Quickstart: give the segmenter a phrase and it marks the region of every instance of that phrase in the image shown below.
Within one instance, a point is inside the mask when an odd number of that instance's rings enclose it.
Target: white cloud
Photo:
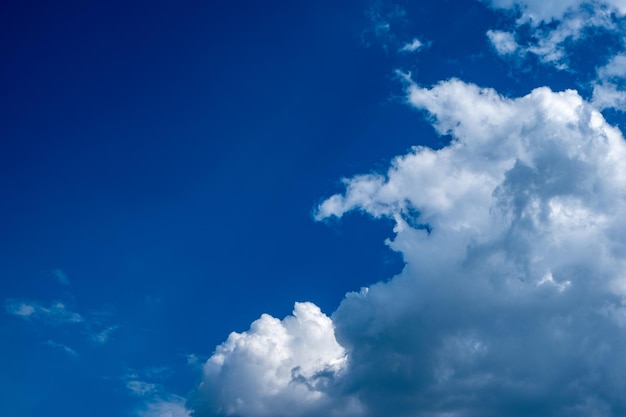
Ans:
[[[35,302],[30,302],[10,299],[5,302],[5,308],[8,313],[26,319],[38,319],[52,323],[79,323],[84,321],[83,317],[79,314],[71,311],[61,302],[54,302],[48,307],[43,306]]]
[[[573,46],[586,42],[594,42],[594,29],[599,29],[612,37],[614,43],[610,57],[604,61],[591,63],[598,66],[595,79],[587,79],[582,82],[588,82],[592,90],[591,102],[600,110],[611,108],[626,112],[626,44],[623,38],[623,28],[626,21],[626,0],[584,1],[578,0],[549,2],[545,1],[528,1],[494,0],[489,2],[494,8],[517,10],[520,16],[510,32],[489,30],[486,35],[500,56],[514,56],[523,59],[530,54],[538,57],[540,61],[562,70],[568,70],[570,58],[574,52]],[[527,31],[527,39],[521,44],[516,41],[517,33]],[[601,43],[607,42],[605,37]]]
[[[531,53],[537,55],[543,62],[555,65],[559,69],[566,69],[568,59],[566,49],[566,42],[570,41],[575,42],[585,39],[586,35],[585,30],[588,28],[596,28],[615,29],[609,12],[601,8],[597,8],[590,11],[587,9],[581,9],[563,18],[555,28],[548,28],[536,29],[534,32],[535,42],[526,47],[525,52]]]
[[[498,31],[488,31],[487,35],[500,55],[510,55],[515,51],[519,57],[524,57],[528,54],[532,54],[538,57],[543,63],[551,65],[560,70],[570,69],[568,64],[572,46],[585,40],[591,36],[589,29],[600,29],[614,33],[618,37],[620,30],[616,23],[626,12],[626,1],[604,1],[584,2],[579,0],[561,1],[533,1],[494,0],[486,2],[496,9],[504,9],[517,10],[521,17],[516,22],[512,32]],[[515,35],[522,28],[526,28],[526,39],[520,44],[514,41]]]
[[[402,417],[451,416],[618,416],[626,407],[626,358],[622,352],[626,341],[626,187],[626,145],[620,131],[606,123],[601,114],[574,91],[554,92],[543,86],[520,98],[506,98],[494,91],[452,79],[426,89],[410,82],[406,90],[409,105],[428,113],[437,132],[453,136],[452,142],[438,151],[420,146],[395,159],[386,174],[365,174],[344,180],[345,191],[321,202],[316,216],[320,220],[358,210],[373,216],[395,219],[395,236],[387,245],[403,256],[406,266],[397,277],[348,294],[332,317],[332,322],[311,304],[298,304],[293,316],[281,321],[264,315],[246,333],[233,333],[206,363],[204,379],[190,403],[197,417],[232,415],[244,417],[292,415],[321,416],[350,415]]]
[[[231,333],[226,342],[219,346],[205,365],[203,381],[191,403],[197,416],[228,415],[255,416],[276,416],[351,415],[355,406],[347,399],[339,409],[329,410],[329,405],[333,404],[328,387],[345,366],[345,350],[336,342],[332,321],[312,303],[296,303],[292,314],[281,321],[266,314],[252,324],[249,331],[241,333]]]
[[[622,110],[626,110],[626,92],[623,88],[619,88],[616,84],[609,82],[603,82],[601,81],[593,85],[593,103],[600,109],[612,108]]]
[[[398,50],[401,52],[406,52],[404,53],[414,52],[422,48],[423,44],[419,39],[415,38],[412,41],[405,44]]]
[[[626,53],[621,53],[611,58],[606,64],[597,70],[597,79],[593,85],[593,95],[592,102],[600,109],[612,108],[626,111]]]
[[[514,53],[518,48],[519,46],[515,40],[514,34],[509,32],[489,30],[487,33],[487,35],[491,43],[500,55],[506,55]]]
[[[410,104],[431,114],[438,133],[453,135],[454,141],[439,151],[420,147],[395,160],[386,175],[369,174],[345,180],[346,192],[329,198],[320,205],[317,217],[341,216],[352,209],[396,219],[396,237],[388,245],[402,254],[407,264],[403,272],[388,283],[378,283],[361,292],[350,294],[333,315],[339,341],[347,350],[351,358],[346,376],[358,389],[369,415],[516,415],[584,416],[626,406],[622,395],[626,365],[620,346],[626,342],[624,323],[626,223],[622,218],[626,205],[626,147],[620,132],[606,123],[600,114],[574,91],[556,93],[542,87],[518,99],[507,99],[493,91],[452,79],[429,89],[410,84],[407,92]],[[398,399],[397,385],[390,389],[378,381],[393,381],[405,390]],[[428,224],[430,232],[418,225]]]
[[[626,78],[626,54],[620,54],[613,57],[607,64],[602,67],[598,69],[598,75],[600,79],[607,80],[622,79]]]

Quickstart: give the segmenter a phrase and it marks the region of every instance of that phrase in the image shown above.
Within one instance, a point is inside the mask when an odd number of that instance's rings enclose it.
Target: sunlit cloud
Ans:
[[[452,79],[427,88],[407,79],[407,104],[427,114],[438,134],[453,136],[449,145],[437,150],[419,146],[393,160],[387,173],[369,173],[344,179],[345,191],[325,199],[316,210],[317,220],[344,216],[353,211],[395,220],[394,237],[387,242],[391,249],[401,254],[406,264],[401,274],[348,295],[329,319],[311,304],[296,306],[295,314],[282,321],[265,315],[245,333],[233,333],[205,364],[204,378],[189,404],[197,417],[239,415],[248,417],[300,415],[411,416],[562,415],[575,416],[602,415],[603,410],[626,406],[623,395],[626,366],[621,347],[626,343],[625,320],[626,222],[621,215],[626,209],[626,145],[619,130],[609,125],[594,107],[573,90],[555,92],[543,86],[522,97],[506,98],[494,90]]]

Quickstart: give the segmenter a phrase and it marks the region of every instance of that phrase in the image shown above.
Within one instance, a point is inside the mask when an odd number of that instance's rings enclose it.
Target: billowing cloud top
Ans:
[[[165,34],[159,24],[128,44],[141,47],[146,39],[158,39],[144,59],[127,63],[128,49],[120,52],[132,75],[149,67],[148,81],[163,80],[174,86],[155,93],[140,83],[135,107],[154,101],[132,127],[127,123],[135,113],[122,111],[106,132],[142,130],[128,153],[122,141],[103,144],[117,166],[112,179],[89,166],[107,135],[91,143],[78,136],[93,127],[89,117],[75,127],[66,147],[32,156],[18,141],[12,149],[19,158],[8,168],[20,180],[12,184],[19,229],[14,262],[6,265],[8,295],[2,299],[7,333],[24,328],[5,348],[7,363],[17,357],[4,381],[18,381],[10,408],[0,406],[0,416],[64,406],[70,399],[61,385],[46,389],[46,377],[74,388],[105,371],[107,380],[90,391],[122,386],[130,399],[119,398],[109,408],[144,417],[626,417],[626,140],[614,123],[626,113],[626,0],[484,0],[398,3],[393,0],[369,0],[365,12],[352,2],[329,14],[322,4],[285,10],[207,7],[221,24],[204,33],[203,18],[182,19]],[[179,334],[197,331],[184,309],[162,322],[187,289],[213,289],[215,277],[234,272],[243,286],[250,268],[233,270],[231,261],[257,247],[294,202],[318,199],[312,213],[319,226],[341,227],[339,219],[355,214],[392,226],[385,244],[403,260],[402,271],[377,283],[362,281],[331,313],[310,302],[296,302],[290,316],[276,318],[264,313],[245,330],[232,333],[213,350],[190,354]],[[21,137],[62,137],[54,115],[76,113],[54,109],[56,89],[82,90],[71,78],[74,61],[56,67],[55,57],[71,57],[65,25],[54,23],[59,29],[19,50],[7,73],[24,74],[22,85],[28,85],[42,51],[44,70],[52,65],[55,90],[32,87],[7,120],[15,119],[7,131]],[[440,147],[406,147],[382,170],[351,173],[328,195],[311,195],[310,180],[321,181],[318,166],[359,165],[362,160],[380,160],[371,142],[382,135],[399,135],[388,144],[405,143],[414,126],[405,113],[393,114],[399,101],[432,126]],[[227,226],[241,217],[238,210],[268,190],[279,194],[287,186],[293,195],[246,217],[245,236],[231,232],[223,245],[219,239],[202,239],[194,220],[215,224],[228,211]],[[267,279],[281,259],[265,263],[290,236],[308,240],[286,264],[292,272],[315,257],[299,256],[321,245],[292,221],[289,234],[273,239],[267,250],[245,259],[270,267],[248,279]],[[196,103],[214,110],[209,118],[195,117],[202,129],[184,129],[181,149],[168,139]],[[124,97],[135,77],[117,80],[117,64],[88,86],[116,85]],[[42,374],[32,358],[66,360],[71,371],[59,380],[55,365]],[[17,254],[30,237],[41,242],[39,260],[20,272],[29,254]],[[197,377],[190,394],[178,374],[185,354]],[[190,261],[186,282],[170,282],[175,259]],[[30,132],[30,119],[15,118],[21,107],[34,109],[44,129]],[[104,32],[112,47],[129,38],[122,32],[96,31],[80,39],[99,39]],[[93,223],[95,228],[54,239],[75,214],[74,227]],[[227,205],[214,204],[220,190],[227,191],[236,180],[237,198]],[[84,236],[97,236],[84,258],[71,260]],[[150,152],[152,132],[160,137],[147,165],[133,163],[144,149]],[[141,127],[173,109],[165,130]],[[134,342],[156,343],[171,339],[146,358]],[[242,292],[238,307],[254,308],[254,285]],[[206,79],[183,79],[187,68],[210,69]],[[204,184],[202,178],[232,172],[218,188]],[[188,95],[196,84],[209,88],[209,102]],[[334,150],[340,153],[319,163],[297,164],[304,157],[316,158]],[[207,260],[197,259],[195,244],[211,241]],[[92,177],[99,181],[84,205],[80,194]],[[177,10],[158,8],[149,17],[158,23]],[[94,304],[124,288],[128,294],[101,307]],[[50,211],[35,205],[62,190]],[[180,354],[161,366],[147,366],[173,350]],[[201,46],[211,46],[211,66],[195,52]],[[135,234],[124,242],[125,225],[147,213],[129,232]],[[147,265],[170,248],[178,257]],[[102,249],[117,248],[114,259],[98,259]],[[185,213],[197,213],[181,229],[176,223]],[[237,284],[210,294],[239,294]],[[389,82],[397,89],[381,108]],[[57,258],[63,269],[37,265]],[[453,77],[499,86],[501,92]],[[49,212],[50,218],[31,222],[30,217]],[[84,67],[99,63],[96,50]],[[364,141],[342,139],[365,132]],[[338,262],[333,279],[348,268]],[[80,104],[89,94],[63,101]],[[185,325],[169,336],[163,334],[179,323]],[[92,193],[113,206],[95,204]],[[292,134],[306,130],[302,140],[291,140]],[[161,229],[144,234],[156,220]],[[304,290],[296,284],[279,293]],[[210,227],[218,238],[227,229]],[[179,187],[192,174],[192,187]],[[20,398],[36,399],[24,408]],[[51,241],[61,246],[46,254]],[[92,265],[105,265],[90,276]],[[46,46],[65,45],[55,52]]]
[[[424,88],[406,76],[406,103],[425,115],[439,134],[452,139],[439,150],[419,146],[394,159],[386,173],[368,173],[343,180],[345,190],[322,201],[314,213],[317,221],[341,217],[352,211],[395,220],[395,236],[386,243],[403,257],[405,266],[400,275],[349,294],[329,319],[310,303],[296,304],[294,314],[281,321],[264,314],[246,333],[233,333],[205,364],[203,380],[189,403],[194,416],[321,416],[410,417],[626,416],[626,356],[626,219],[626,145],[620,131],[606,122],[600,109],[625,109],[626,54],[621,39],[605,61],[595,63],[595,79],[587,81],[591,96],[586,99],[574,90],[556,92],[545,86],[522,97],[505,97],[494,90],[452,79]],[[620,38],[626,1],[586,2],[579,0],[557,2],[496,0],[485,2],[495,8],[516,10],[518,20],[507,30],[492,29],[485,34],[498,54],[515,60],[533,53],[541,62],[567,71],[571,45],[593,35],[591,27]],[[400,51],[417,50],[422,42],[416,41]]]
[[[626,406],[623,395],[626,366],[620,347],[626,340],[625,278],[624,274],[625,224],[623,219],[626,178],[626,147],[619,131],[607,125],[601,115],[573,91],[556,93],[543,87],[522,98],[508,99],[492,91],[453,79],[428,89],[411,84],[407,98],[414,107],[428,111],[438,132],[452,135],[454,140],[444,149],[415,148],[407,155],[397,158],[386,175],[365,175],[346,180],[346,193],[329,198],[319,206],[318,217],[340,216],[356,208],[377,217],[386,216],[397,218],[396,238],[388,244],[403,255],[407,264],[404,272],[388,283],[375,285],[366,292],[349,295],[334,315],[339,341],[349,350],[354,379],[372,416],[394,407],[398,411],[387,415],[526,415],[611,415]],[[400,400],[396,388],[375,381],[395,381],[403,387]]]
[[[626,410],[625,388],[626,298],[626,224],[623,217],[626,199],[626,147],[619,131],[607,124],[599,112],[573,91],[555,92],[542,87],[521,98],[506,98],[493,91],[452,79],[427,89],[410,82],[406,92],[409,104],[428,113],[436,130],[454,139],[439,151],[419,146],[395,160],[386,175],[368,174],[345,180],[346,190],[321,202],[316,218],[340,217],[354,209],[379,217],[395,218],[395,238],[387,243],[404,257],[406,268],[393,279],[348,295],[330,320],[311,304],[297,304],[294,316],[281,321],[264,315],[247,333],[231,335],[206,364],[204,381],[196,394],[196,416],[230,415],[245,416],[287,415],[440,416],[566,416],[619,415]]]
[[[331,400],[330,384],[344,370],[346,362],[346,351],[336,342],[332,321],[312,303],[296,303],[292,315],[281,321],[266,314],[252,324],[249,331],[241,333],[232,332],[227,341],[220,346],[204,366],[204,379],[191,403],[196,410],[196,415],[308,416],[315,415],[351,415],[355,413],[354,400],[346,399],[341,407],[337,401]]]

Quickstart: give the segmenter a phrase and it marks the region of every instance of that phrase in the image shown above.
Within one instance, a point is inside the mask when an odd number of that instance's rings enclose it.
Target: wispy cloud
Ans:
[[[488,37],[495,49],[500,55],[509,56],[515,53],[519,57],[523,58],[529,54],[537,56],[541,61],[563,71],[569,69],[569,50],[571,46],[581,42],[591,36],[590,29],[603,29],[607,31],[613,31],[617,29],[612,11],[599,5],[595,7],[582,7],[567,9],[567,13],[557,16],[552,20],[548,22],[534,18],[518,20],[518,24],[510,32],[493,30],[487,32]],[[520,44],[515,39],[517,32],[526,33],[524,42]]]
[[[191,417],[191,412],[186,407],[186,400],[182,397],[171,393],[166,390],[161,383],[155,382],[154,379],[159,380],[170,373],[169,367],[149,367],[142,370],[137,370],[129,369],[122,379],[130,395],[136,397],[140,400],[135,413],[138,417]]]
[[[570,70],[569,65],[570,58],[576,53],[574,47],[584,42],[594,42],[594,37],[602,36],[595,46],[611,45],[605,52],[596,56],[587,53],[584,61],[597,67],[596,78],[584,80],[592,90],[592,103],[602,110],[609,108],[626,111],[626,72],[624,68],[626,52],[626,39],[623,34],[626,23],[626,3],[622,0],[599,0],[595,1],[575,0],[552,1],[532,0],[483,0],[494,9],[513,11],[518,14],[518,18],[508,31],[490,30],[487,34],[493,46],[500,55],[509,57],[516,56],[523,59],[529,55],[535,55],[544,63],[563,70]],[[523,42],[518,43],[516,38],[523,38]]]
[[[110,340],[111,336],[120,326],[114,325],[108,327],[101,331],[94,333],[90,333],[90,337],[93,342],[99,345],[105,344]]]
[[[190,354],[185,355],[187,365],[188,365],[193,368],[197,368],[201,366],[204,361],[197,355],[192,353]]]
[[[127,381],[126,384],[127,389],[134,395],[139,396],[145,396],[156,392],[157,388],[157,384],[150,383],[143,381],[133,379]]]
[[[403,45],[398,51],[408,53],[417,51],[423,47],[423,44],[419,39],[415,38],[413,40]]]
[[[401,5],[384,0],[372,2],[366,13],[370,22],[370,27],[363,32],[363,39],[366,45],[376,44],[385,49],[392,48],[398,48],[398,43],[397,36],[395,32],[395,27],[406,20],[406,11]]]
[[[137,412],[137,417],[191,417],[191,413],[185,406],[185,399],[179,396],[173,395],[169,395],[164,398],[156,398],[143,405]]]
[[[25,318],[28,318],[34,315],[37,311],[36,307],[32,304],[26,302],[22,302],[14,300],[8,300],[5,304],[6,311],[10,314]]]
[[[10,299],[5,302],[5,308],[8,313],[24,319],[28,319],[39,320],[53,324],[80,323],[85,319],[79,314],[68,309],[64,303],[60,302],[53,302],[50,306],[46,307],[35,302]]]
[[[79,356],[77,352],[73,349],[63,344],[51,340],[47,340],[46,345],[47,345],[55,349],[56,349],[60,350],[73,357],[77,357]]]
[[[16,317],[28,323],[32,326],[36,325],[49,327],[52,332],[60,326],[71,326],[73,330],[87,336],[91,342],[97,345],[103,345],[109,342],[113,333],[120,327],[114,324],[104,328],[102,321],[96,317],[84,316],[70,309],[64,302],[58,301],[54,301],[49,305],[45,305],[35,301],[14,299],[7,299],[4,304],[5,310],[8,314]],[[73,356],[77,356],[76,351],[62,344],[56,342],[52,340],[49,340],[44,343],[52,347],[63,350],[67,353]],[[94,328],[100,330],[94,332]],[[64,331],[68,330],[64,327]]]
[[[69,285],[70,283],[68,278],[66,274],[63,270],[57,268],[53,270],[53,274],[57,279],[60,284],[65,285]]]
[[[597,69],[594,80],[593,75],[582,81],[592,89],[592,103],[602,110],[609,108],[626,111],[626,80],[623,57],[626,53],[626,43],[623,33],[626,22],[626,3],[620,0],[605,0],[589,2],[578,0],[551,2],[528,0],[493,0],[486,2],[496,9],[516,10],[520,17],[506,30],[488,30],[487,36],[495,50],[501,57],[524,61],[530,56],[535,56],[543,63],[560,70],[575,71],[571,67],[571,58],[580,52],[575,49],[579,45],[601,39],[597,45],[608,49],[604,53],[586,57],[585,63],[594,65]]]
[[[592,8],[603,7],[622,15],[626,14],[626,3],[622,0],[603,0],[597,1],[575,0],[543,1],[545,0],[480,0],[495,8],[500,9],[506,9],[518,11],[520,15],[517,23],[522,24],[528,22],[536,26],[545,23],[555,22],[563,19],[578,10],[584,7]]]

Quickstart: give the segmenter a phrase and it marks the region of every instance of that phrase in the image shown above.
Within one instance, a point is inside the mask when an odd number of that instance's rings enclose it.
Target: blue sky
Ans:
[[[626,413],[623,347],[626,340],[625,222],[626,148],[620,128],[626,103],[625,2],[619,1],[464,0],[396,2],[384,0],[335,2],[59,2],[8,2],[0,6],[0,139],[1,236],[0,241],[0,414],[10,416],[136,416],[140,417],[287,416],[618,416]]]

